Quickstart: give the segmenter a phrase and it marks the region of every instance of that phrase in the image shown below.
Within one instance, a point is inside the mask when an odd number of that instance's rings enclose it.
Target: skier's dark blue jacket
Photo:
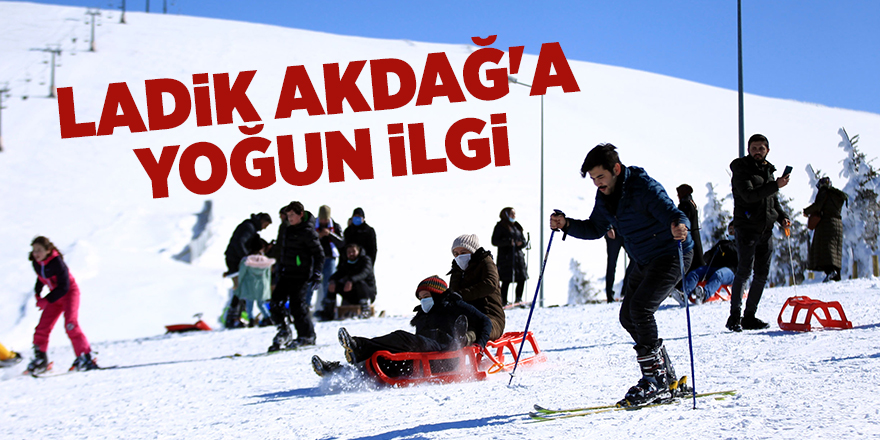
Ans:
[[[625,167],[617,183],[622,185],[622,192],[616,215],[611,215],[606,206],[607,197],[597,189],[594,208],[588,220],[569,219],[568,234],[580,239],[597,239],[603,237],[612,226],[618,234],[623,237],[625,250],[639,264],[646,264],[658,256],[677,254],[677,244],[672,235],[670,226],[674,223],[684,224],[690,229],[690,224],[686,216],[676,206],[659,183],[651,177],[640,167],[631,166]],[[694,243],[689,233],[681,248],[685,253],[693,249]]]

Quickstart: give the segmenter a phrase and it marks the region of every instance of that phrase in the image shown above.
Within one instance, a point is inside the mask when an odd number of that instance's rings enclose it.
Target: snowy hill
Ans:
[[[458,73],[475,47],[463,36],[462,46],[366,39],[237,22],[128,12],[123,26],[113,11],[103,11],[96,32],[96,52],[88,52],[89,27],[84,9],[0,1],[0,85],[8,82],[11,98],[3,101],[0,189],[0,343],[26,353],[39,315],[33,299],[34,274],[26,257],[32,237],[45,234],[59,246],[83,293],[79,320],[104,365],[120,365],[119,369],[36,381],[3,371],[8,397],[0,403],[0,425],[12,428],[11,438],[90,437],[263,438],[455,438],[485,435],[496,438],[613,436],[642,436],[648,424],[673,437],[700,438],[710,431],[726,438],[826,438],[878,436],[877,400],[865,389],[877,368],[876,280],[849,281],[832,286],[800,286],[797,293],[842,302],[856,329],[793,335],[776,330],[734,336],[723,331],[726,304],[705,305],[693,310],[700,390],[738,388],[741,395],[724,402],[707,402],[695,413],[674,408],[604,416],[557,426],[521,424],[533,402],[563,406],[615,400],[636,379],[632,349],[617,321],[617,305],[537,309],[532,326],[551,360],[544,366],[522,372],[511,389],[499,376],[482,383],[383,391],[331,389],[310,371],[307,360],[314,352],[334,360],[343,357],[334,337],[339,324],[318,324],[318,348],[265,358],[225,359],[222,355],[264,352],[272,331],[260,329],[165,337],[163,325],[190,322],[199,311],[213,327],[229,296],[222,253],[235,226],[254,212],[274,213],[293,199],[315,214],[322,203],[332,207],[334,219],[344,224],[354,207],[362,206],[378,234],[377,307],[393,317],[346,323],[354,334],[372,336],[406,326],[413,305],[412,289],[424,276],[448,272],[451,240],[462,233],[477,233],[487,250],[499,210],[512,205],[533,241],[527,295],[532,296],[538,276],[538,236],[550,210],[557,207],[576,219],[589,216],[596,188],[577,174],[585,152],[601,141],[618,145],[624,163],[642,166],[671,192],[682,182],[693,185],[698,206],[705,205],[704,183],[711,181],[722,195],[729,186],[728,165],[737,152],[736,92],[644,72],[569,60],[581,91],[567,94],[553,87],[544,98],[545,210],[539,216],[540,100],[514,84],[508,97],[493,102],[435,100],[432,105],[384,111],[317,116],[270,120],[287,66],[304,65],[323,98],[322,64],[391,58],[404,59],[419,75],[429,53],[444,52]],[[145,80],[171,77],[191,87],[193,74],[258,71],[247,93],[267,122],[260,135],[274,141],[264,156],[277,157],[276,137],[290,134],[301,150],[305,133],[339,131],[351,140],[355,129],[369,128],[373,134],[374,179],[361,180],[347,167],[344,182],[330,182],[326,167],[317,183],[294,187],[281,180],[260,191],[245,190],[230,177],[218,192],[201,197],[183,187],[176,164],[170,173],[168,198],[152,199],[150,181],[132,150],[149,147],[157,157],[163,146],[212,142],[228,156],[243,136],[238,112],[233,124],[197,128],[193,117],[175,129],[133,134],[120,127],[110,136],[60,139],[58,101],[47,99],[50,55],[41,49],[60,47],[55,87],[73,87],[78,122],[99,121],[109,83],[126,82],[141,113],[146,115]],[[771,144],[770,162],[795,167],[792,183],[783,191],[798,209],[808,205],[813,191],[803,170],[808,163],[837,179],[842,157],[837,129],[861,135],[862,148],[871,158],[880,155],[880,115],[746,95],[746,132],[767,134]],[[464,171],[449,165],[448,172],[391,178],[386,124],[425,123],[428,158],[446,157],[442,137],[452,123],[467,116],[487,120],[494,113],[507,113],[511,166]],[[572,257],[596,280],[604,274],[605,243],[555,239],[544,278],[547,305],[566,303]],[[657,316],[680,373],[688,369],[683,311],[668,303]],[[52,335],[50,357],[65,368],[73,358],[61,324]],[[759,315],[770,322],[793,289],[768,289]],[[173,258],[184,251],[202,226],[203,254],[190,263]],[[536,67],[537,56],[525,55],[518,78],[527,83]],[[523,328],[526,312],[513,311],[507,330]],[[208,224],[196,224],[207,200],[212,208]],[[361,90],[370,90],[366,69],[357,80]],[[197,172],[206,179],[209,167],[199,162]],[[273,238],[278,224],[272,224],[263,237]]]

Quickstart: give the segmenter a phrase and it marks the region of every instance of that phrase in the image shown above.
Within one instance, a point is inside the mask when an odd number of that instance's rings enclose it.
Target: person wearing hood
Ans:
[[[315,226],[315,217],[303,207],[302,203],[295,201],[289,204],[286,213],[290,225],[286,228],[278,274],[278,281],[271,296],[270,313],[278,331],[268,351],[276,351],[282,349],[315,344],[315,330],[310,314],[310,305],[307,301],[308,293],[321,283],[323,265],[325,256]],[[297,338],[293,339],[287,321],[289,315],[297,332]],[[289,310],[285,308],[285,303],[289,303]]]
[[[364,210],[359,207],[354,209],[352,216],[349,220],[349,224],[344,231],[343,236],[345,243],[357,243],[361,248],[363,253],[368,256],[375,266],[377,255],[377,244],[376,233],[373,227],[366,223]]]
[[[490,252],[481,247],[477,235],[471,234],[465,234],[455,238],[451,249],[454,259],[451,265],[449,288],[461,295],[464,301],[474,306],[491,319],[493,328],[489,340],[495,340],[501,337],[504,332],[505,318],[499,284],[499,274]]]
[[[435,274],[423,280],[418,284],[415,294],[421,305],[414,308],[415,315],[410,323],[415,329],[415,334],[402,330],[397,330],[389,334],[372,338],[351,336],[344,327],[339,329],[338,336],[345,353],[346,361],[362,370],[363,364],[379,351],[387,351],[393,353],[455,351],[473,343],[485,349],[492,327],[492,323],[487,316],[463,300],[459,294],[448,289],[447,283]],[[406,375],[412,372],[412,361],[393,361],[380,359],[380,365],[385,373],[394,376]],[[343,368],[339,362],[328,362],[315,355],[312,359],[313,370],[320,376],[331,374]]]
[[[523,293],[525,282],[528,278],[526,261],[523,249],[529,245],[524,233],[522,225],[516,221],[516,210],[511,207],[505,207],[499,214],[500,220],[494,228],[492,236],[492,244],[499,248],[496,263],[501,283],[502,305],[506,306],[508,302],[508,291],[510,283],[516,283],[514,303],[519,303],[523,301]]]
[[[760,134],[755,134],[748,139],[748,155],[734,160],[730,163],[732,190],[734,204],[733,223],[735,230],[735,241],[739,260],[731,293],[730,315],[725,326],[731,331],[756,330],[769,328],[769,324],[756,317],[757,308],[768,278],[773,250],[772,232],[775,222],[784,228],[790,227],[791,222],[782,208],[777,196],[779,190],[788,184],[790,176],[784,175],[778,178],[774,177],[775,166],[766,160],[770,150],[768,138]],[[745,306],[741,314],[743,292],[750,275],[751,281]]]
[[[222,275],[225,277],[232,274],[237,274],[241,260],[248,256],[247,244],[254,237],[259,237],[258,232],[268,227],[272,222],[271,215],[262,212],[255,214],[251,214],[249,218],[238,225],[232,234],[225,252],[225,260],[228,270]],[[232,295],[228,306],[224,324],[225,328],[239,328],[244,326],[241,321],[241,317],[244,305],[237,296]],[[237,275],[232,277],[234,291],[238,289],[239,276]]]
[[[818,191],[814,203],[803,210],[804,216],[816,215],[820,217],[814,231],[808,255],[808,270],[823,271],[826,275],[823,282],[836,281],[841,281],[840,271],[842,266],[843,246],[843,226],[841,216],[842,206],[847,203],[848,197],[844,192],[832,186],[830,178],[824,177],[817,182]]]

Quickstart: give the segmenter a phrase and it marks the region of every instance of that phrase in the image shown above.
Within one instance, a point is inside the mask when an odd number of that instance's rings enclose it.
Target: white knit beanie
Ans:
[[[452,246],[453,252],[455,248],[460,247],[464,248],[468,250],[472,253],[476,251],[480,246],[478,237],[474,234],[465,234],[460,236],[455,239]]]

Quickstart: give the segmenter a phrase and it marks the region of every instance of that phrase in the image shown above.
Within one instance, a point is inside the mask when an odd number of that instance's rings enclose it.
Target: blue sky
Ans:
[[[544,2],[480,2],[449,0],[438,2],[368,1],[295,1],[167,0],[169,13],[255,22],[338,34],[469,45],[471,36],[499,35],[494,47],[525,45],[527,53],[537,54],[541,43],[559,41],[568,58],[653,72],[735,90],[737,86],[737,0],[687,0],[675,1],[595,0]],[[748,93],[880,113],[880,0],[743,0],[744,89]],[[117,9],[122,0],[41,0],[36,2]],[[144,11],[148,2],[152,13],[162,13],[163,0],[127,0],[128,11]]]

